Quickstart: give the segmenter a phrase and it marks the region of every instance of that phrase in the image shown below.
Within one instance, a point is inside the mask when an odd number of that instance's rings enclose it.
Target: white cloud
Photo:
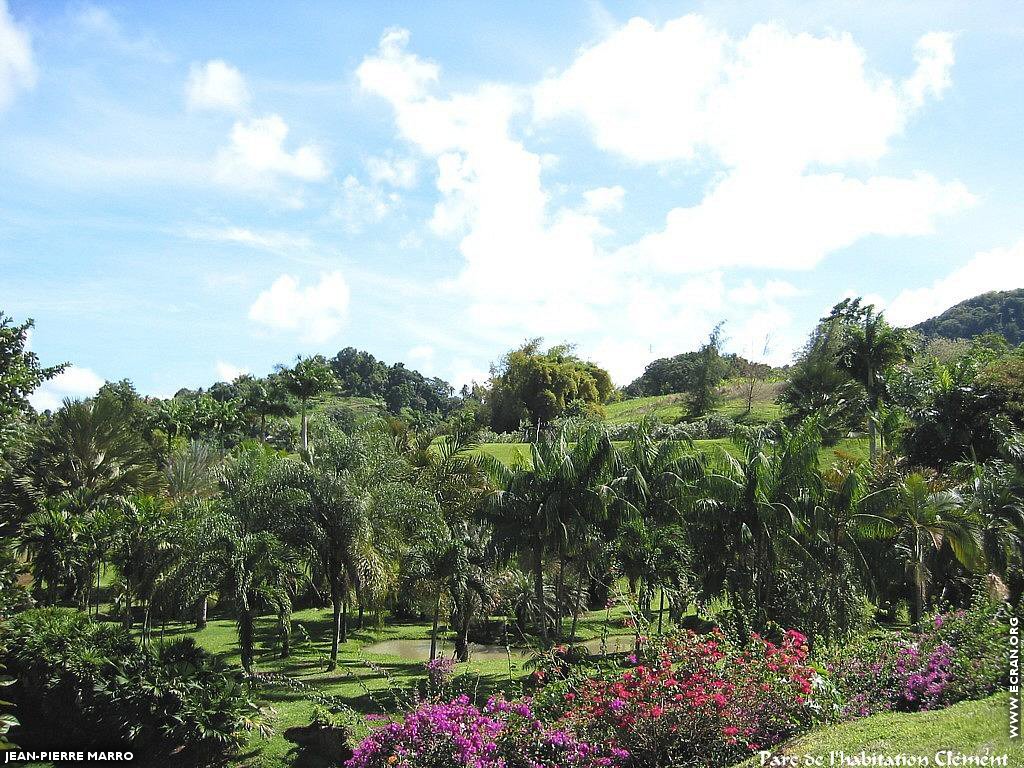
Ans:
[[[13,100],[17,91],[34,87],[37,77],[30,37],[26,29],[15,22],[9,11],[6,0],[0,0],[0,110],[5,109]]]
[[[243,187],[255,185],[264,187],[274,182],[278,177],[303,181],[322,181],[328,174],[327,165],[318,147],[312,144],[304,144],[289,152],[284,146],[290,129],[280,116],[274,114],[266,117],[236,122],[231,132],[229,146],[222,149],[217,157],[215,177],[220,182]]]
[[[75,21],[81,31],[100,40],[112,50],[122,55],[142,58],[164,63],[170,62],[173,57],[153,36],[146,34],[135,36],[126,33],[119,22],[107,9],[94,5],[86,5],[79,10],[75,16]]]
[[[350,295],[349,287],[340,272],[323,273],[318,283],[302,288],[297,279],[287,274],[281,276],[266,290],[261,292],[249,309],[249,318],[260,324],[276,330],[296,331],[306,341],[316,343],[326,342],[337,335],[344,326],[347,320]]]
[[[244,368],[238,367],[230,363],[224,361],[218,360],[215,365],[215,369],[218,380],[224,382],[232,382],[241,375],[249,374],[249,370]]]
[[[1009,246],[977,253],[963,266],[933,282],[930,286],[901,291],[886,308],[886,318],[895,325],[909,326],[939,314],[959,302],[985,292],[1001,290],[1010,290],[1024,287],[1024,238]]]
[[[238,69],[220,59],[208,61],[204,64],[192,63],[185,88],[187,105],[192,110],[225,110],[231,112],[241,111],[248,105],[250,98],[249,90],[244,77]]]
[[[761,286],[756,285],[748,278],[743,284],[732,289],[728,293],[728,298],[731,303],[749,305],[760,304],[785,298],[789,298],[799,295],[799,290],[789,282],[778,280],[769,280]]]
[[[672,209],[667,215],[664,230],[647,235],[621,251],[623,256],[667,270],[698,271],[713,268],[750,266],[760,268],[811,269],[829,254],[849,246],[869,235],[900,236],[931,234],[938,219],[974,205],[975,198],[960,182],[944,183],[925,173],[909,178],[877,176],[862,180],[836,173],[801,175],[739,170],[721,179],[696,206]]]
[[[429,345],[418,345],[411,348],[407,353],[407,358],[411,361],[416,361],[422,363],[429,363],[435,358],[435,348]]]
[[[914,55],[917,66],[913,75],[904,85],[904,91],[912,106],[921,106],[928,94],[938,98],[951,86],[950,73],[955,60],[953,41],[954,37],[951,33],[934,32],[923,35],[917,42]]]
[[[403,189],[410,189],[415,186],[417,178],[417,165],[415,160],[411,158],[379,157],[369,157],[366,162],[367,169],[370,178],[374,183],[381,184],[385,183]]]
[[[104,385],[104,380],[88,368],[76,366],[70,366],[49,381],[43,383],[29,398],[30,403],[38,411],[49,410],[53,411],[60,408],[65,398],[76,399],[83,399],[93,396]]]
[[[617,185],[608,187],[600,187],[583,191],[585,204],[583,209],[587,212],[596,214],[611,211],[618,211],[622,209],[625,192],[623,187]]]
[[[864,51],[846,33],[821,36],[790,33],[777,24],[756,24],[744,38],[734,39],[697,14],[690,14],[658,26],[638,17],[579,55],[566,71],[543,82],[536,90],[533,113],[540,122],[566,115],[578,115],[587,123],[598,145],[638,162],[688,161],[707,148],[729,167],[770,164],[800,170],[815,162],[830,165],[877,159],[886,152],[889,140],[901,131],[926,94],[939,96],[949,84],[949,71],[953,63],[952,36],[933,32],[921,38],[916,49],[917,69],[907,81],[898,82],[867,69]]]
[[[183,234],[190,239],[213,242],[221,242],[234,243],[274,251],[306,250],[312,247],[312,242],[308,237],[279,231],[256,231],[246,228],[234,226],[225,227],[189,227],[184,230]]]
[[[342,220],[348,232],[357,233],[362,232],[366,225],[381,221],[388,215],[393,204],[398,202],[398,195],[385,195],[379,187],[363,185],[355,176],[348,175],[341,184],[341,197],[332,208],[333,215]]]
[[[962,183],[942,181],[924,172],[898,178],[877,170],[877,163],[927,98],[940,96],[948,87],[953,58],[950,36],[933,34],[919,40],[914,73],[904,81],[875,72],[849,35],[794,35],[774,24],[756,26],[736,39],[697,16],[688,16],[659,27],[637,18],[579,55],[568,68],[532,89],[489,82],[462,93],[446,90],[439,65],[408,52],[409,33],[390,29],[356,71],[361,87],[391,103],[398,136],[436,164],[437,201],[428,225],[435,234],[456,239],[464,262],[458,275],[442,287],[468,298],[466,331],[492,344],[509,344],[527,334],[581,340],[581,351],[606,365],[618,382],[630,381],[653,356],[678,353],[701,342],[715,322],[728,316],[734,343],[747,347],[762,341],[765,324],[774,326],[773,360],[789,359],[792,319],[780,302],[796,290],[778,279],[759,286],[730,284],[722,270],[737,268],[805,269],[868,236],[916,236],[931,233],[941,218],[971,205],[975,199]],[[541,174],[559,160],[531,150],[519,130],[531,139],[563,115],[583,118],[598,146],[636,163],[654,163],[661,174],[678,172],[683,161],[715,173],[699,203],[669,211],[664,227],[610,252],[602,245],[608,232],[598,214],[620,209],[626,190],[612,186],[582,191],[583,204],[566,208],[545,185]]]

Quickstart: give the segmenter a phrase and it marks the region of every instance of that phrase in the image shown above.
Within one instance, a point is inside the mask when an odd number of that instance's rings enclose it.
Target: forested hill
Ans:
[[[929,338],[968,339],[987,333],[1002,334],[1010,345],[1015,346],[1024,342],[1024,288],[1008,291],[985,293],[959,303],[935,317],[913,326],[914,330]]]

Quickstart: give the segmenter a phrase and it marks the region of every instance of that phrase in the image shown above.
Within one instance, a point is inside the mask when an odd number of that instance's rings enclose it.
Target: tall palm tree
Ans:
[[[280,367],[279,371],[284,388],[300,401],[302,450],[308,450],[308,403],[311,398],[336,389],[338,385],[336,377],[325,359],[320,355],[307,358],[299,356],[293,368]]]
[[[612,495],[609,473],[614,449],[605,431],[595,427],[585,427],[570,445],[564,429],[531,445],[531,463],[519,458],[511,468],[494,461],[488,465],[495,488],[488,493],[487,514],[495,526],[495,540],[503,550],[521,552],[530,559],[537,605],[544,605],[546,591],[544,573],[546,552],[553,551],[557,561],[555,596],[558,607],[564,603],[564,573],[573,532],[585,521],[603,519]],[[542,643],[546,645],[550,637],[546,610],[541,610],[538,629]],[[556,632],[560,627],[561,613],[559,608],[556,613]]]
[[[919,471],[905,475],[894,487],[879,495],[877,503],[882,511],[868,527],[868,534],[891,542],[897,557],[902,560],[910,594],[911,622],[917,624],[923,614],[936,558],[944,546],[948,546],[957,560],[968,570],[976,571],[983,567],[984,559],[980,533],[976,524],[964,511],[964,501],[956,491],[945,489]]]
[[[382,592],[394,581],[395,572],[385,566],[389,561],[396,560],[403,534],[410,531],[408,523],[414,519],[427,523],[437,516],[436,506],[412,485],[412,470],[399,454],[389,436],[377,426],[371,426],[352,436],[346,435],[322,418],[311,423],[313,438],[302,462],[290,461],[284,464],[283,483],[298,495],[300,537],[328,583],[333,612],[330,669],[337,668],[338,645],[347,640],[348,605],[353,593],[359,597],[367,587]]]
[[[893,367],[910,359],[913,354],[913,348],[907,331],[888,325],[882,313],[877,313],[872,305],[861,306],[860,299],[846,300],[835,307],[830,317],[841,321],[846,329],[837,361],[862,385],[867,397],[870,455],[872,460],[876,458],[879,410],[887,395],[887,376]]]
[[[151,635],[153,609],[162,581],[172,569],[179,556],[173,545],[174,509],[162,497],[138,496],[124,502],[114,514],[110,559],[120,575],[123,585],[125,601],[125,625],[131,628],[133,604],[141,604],[143,608],[142,639],[147,644]]]
[[[646,611],[652,591],[659,585],[662,589],[662,604],[659,609],[660,622],[666,586],[678,587],[686,550],[680,525],[686,500],[692,497],[703,477],[703,464],[695,455],[691,441],[659,441],[654,438],[651,421],[644,419],[633,431],[629,444],[618,453],[613,484],[615,496],[611,506],[620,532],[618,539],[619,558],[631,580],[641,580],[640,594],[642,610]]]
[[[458,661],[468,661],[470,653],[468,635],[474,615],[488,597],[487,570],[492,532],[488,523],[480,519],[478,513],[486,494],[487,487],[486,460],[478,453],[470,431],[457,430],[435,442],[430,432],[422,433],[413,440],[406,453],[407,460],[417,471],[417,485],[432,496],[441,514],[439,539],[444,542],[422,540],[419,546],[414,547],[409,563],[414,572],[434,573],[437,583],[444,582],[453,606],[452,624],[456,630],[455,647]],[[437,578],[438,569],[423,566],[434,564],[440,566],[446,563],[452,566],[443,577]]]
[[[777,434],[765,428],[740,437],[741,455],[736,458],[721,448],[710,458],[701,487],[687,514],[686,527],[702,599],[727,595],[734,610],[740,637],[745,641],[753,623],[761,630],[772,620],[771,605],[778,565],[786,555],[810,562],[811,558],[801,543],[807,506],[820,496],[820,476],[818,466],[819,432],[813,419],[793,431],[782,427]]]

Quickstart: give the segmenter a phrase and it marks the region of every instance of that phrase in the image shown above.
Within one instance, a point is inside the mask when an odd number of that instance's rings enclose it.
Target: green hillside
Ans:
[[[840,441],[836,446],[822,448],[819,455],[822,462],[827,464],[838,458],[858,460],[866,459],[868,455],[868,444],[866,438],[848,438]],[[529,463],[531,454],[530,445],[526,443],[487,443],[479,446],[479,451],[493,456],[503,463],[510,465],[515,462],[517,455]],[[697,450],[708,451],[723,449],[735,455],[740,451],[731,438],[699,440],[693,442]],[[626,445],[626,441],[615,441],[617,446],[622,447]]]
[[[748,423],[766,423],[780,418],[780,406],[775,402],[782,384],[777,382],[756,382],[751,410],[747,412],[747,397],[746,382],[740,379],[726,380],[722,388],[722,403],[715,411],[738,421]],[[665,423],[674,423],[688,415],[686,396],[681,394],[667,394],[629,399],[605,405],[606,421],[610,424],[619,424],[639,421],[644,417],[650,415]]]
[[[794,756],[824,756],[826,765],[831,765],[830,755],[841,751],[849,756],[861,753],[929,758],[931,765],[944,764],[935,762],[936,753],[948,750],[966,756],[977,755],[1008,756],[1007,762],[989,765],[1024,766],[1024,743],[1019,739],[1012,741],[1007,736],[1007,722],[1009,707],[1009,694],[1002,693],[983,700],[964,702],[941,710],[912,713],[885,713],[817,730],[787,745],[779,753]],[[744,766],[761,765],[757,757],[745,762]]]
[[[912,329],[929,338],[968,339],[987,333],[995,333],[1004,336],[1010,345],[1015,346],[1024,341],[1024,289],[985,293],[959,303],[937,316],[916,325]]]

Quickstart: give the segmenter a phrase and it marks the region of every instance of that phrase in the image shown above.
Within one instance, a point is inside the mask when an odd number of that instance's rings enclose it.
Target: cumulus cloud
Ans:
[[[18,91],[33,88],[36,82],[37,73],[32,50],[30,36],[24,27],[16,23],[10,13],[6,0],[0,0],[0,111],[10,105]]]
[[[695,206],[675,208],[667,214],[664,228],[622,249],[622,256],[666,270],[699,271],[712,267],[750,267],[804,270],[815,267],[824,257],[871,235],[894,237],[931,234],[937,220],[975,204],[975,196],[960,182],[944,183],[925,173],[909,178],[874,176],[862,181],[839,173],[800,175],[739,171],[725,177]]]
[[[215,365],[215,370],[219,381],[227,382],[231,382],[242,375],[248,374],[250,370],[239,367],[224,361],[218,360]]]
[[[542,82],[534,92],[534,117],[542,124],[561,116],[577,116],[588,126],[598,146],[639,163],[666,164],[708,160],[724,168],[697,205],[670,210],[662,230],[648,235],[619,255],[664,269],[694,270],[744,266],[793,269],[810,269],[826,256],[870,235],[898,236],[930,234],[937,220],[970,206],[976,200],[961,182],[943,182],[924,172],[905,178],[849,175],[845,168],[877,162],[928,96],[939,98],[949,86],[954,57],[952,35],[929,32],[915,46],[916,69],[908,79],[899,81],[870,70],[863,50],[846,34],[825,35],[793,34],[774,24],[758,24],[739,40],[719,31],[700,15],[688,15],[659,27],[638,17],[582,53],[565,71]],[[830,173],[810,172],[823,167],[843,168]]]
[[[953,59],[952,36],[940,32],[923,36],[915,49],[917,68],[908,80],[897,81],[869,70],[863,50],[846,34],[825,35],[793,34],[776,24],[757,24],[742,38],[733,38],[694,13],[659,26],[636,17],[597,44],[583,51],[565,71],[542,82],[535,92],[534,113],[540,122],[571,114],[583,119],[599,146],[641,163],[689,160],[707,149],[729,166],[770,163],[800,169],[816,162],[829,165],[878,159],[927,95],[939,96],[948,86]]]
[[[379,157],[369,157],[366,162],[367,169],[371,181],[378,184],[385,184],[404,189],[410,189],[415,186],[417,178],[417,165],[415,160],[411,158]]]
[[[356,71],[361,88],[391,104],[397,135],[434,164],[437,199],[428,226],[437,236],[456,239],[464,265],[445,288],[468,297],[468,330],[498,344],[529,333],[581,340],[581,350],[607,365],[618,382],[630,380],[652,357],[694,347],[726,312],[729,292],[742,300],[728,304],[733,341],[750,347],[768,323],[776,327],[778,359],[788,358],[789,314],[779,302],[795,289],[780,280],[759,286],[733,285],[728,271],[738,268],[805,270],[867,236],[919,236],[932,232],[940,220],[975,202],[966,186],[922,172],[902,177],[879,172],[876,167],[911,118],[929,101],[948,90],[953,59],[952,36],[934,32],[917,41],[914,72],[903,80],[872,70],[863,51],[848,34],[793,34],[775,24],[758,25],[736,38],[693,14],[660,26],[636,18],[580,53],[569,67],[531,88],[490,82],[462,92],[446,89],[440,66],[409,51],[409,33],[390,29]],[[664,225],[610,251],[601,214],[621,209],[626,190],[613,186],[581,191],[582,205],[560,205],[541,177],[558,159],[531,150],[526,142],[561,119],[581,119],[598,147],[669,176],[685,165],[714,172],[699,202],[669,210]]]
[[[982,293],[999,290],[1010,290],[1024,287],[1024,238],[1011,245],[975,254],[966,264],[934,282],[929,286],[901,291],[886,307],[887,320],[897,325],[909,326],[939,314],[954,304]]]
[[[387,195],[377,186],[365,185],[352,175],[348,175],[341,184],[341,196],[332,209],[333,215],[342,221],[349,232],[356,233],[362,232],[366,226],[383,220],[398,200],[397,195]]]
[[[624,187],[616,186],[594,188],[583,192],[584,203],[584,210],[590,213],[598,213],[621,210],[625,194]]]
[[[56,410],[60,408],[64,399],[83,399],[93,396],[104,385],[104,380],[88,368],[77,366],[70,366],[49,381],[43,383],[29,398],[30,403],[37,411]]]
[[[192,63],[185,88],[187,105],[192,110],[223,110],[231,112],[241,111],[248,105],[250,97],[249,90],[244,77],[238,69],[220,59],[208,61],[204,64]]]
[[[268,289],[261,292],[249,309],[249,318],[259,324],[275,330],[294,331],[304,340],[313,343],[322,343],[334,338],[344,326],[347,320],[350,297],[349,287],[339,271],[321,274],[318,283],[302,288],[297,278],[286,274],[280,276]]]
[[[289,152],[284,146],[290,129],[279,115],[273,114],[268,116],[235,123],[230,134],[230,144],[221,150],[217,158],[215,176],[218,181],[240,186],[265,185],[279,178],[307,181],[322,181],[328,174],[327,165],[318,147],[312,144],[304,144]]]

